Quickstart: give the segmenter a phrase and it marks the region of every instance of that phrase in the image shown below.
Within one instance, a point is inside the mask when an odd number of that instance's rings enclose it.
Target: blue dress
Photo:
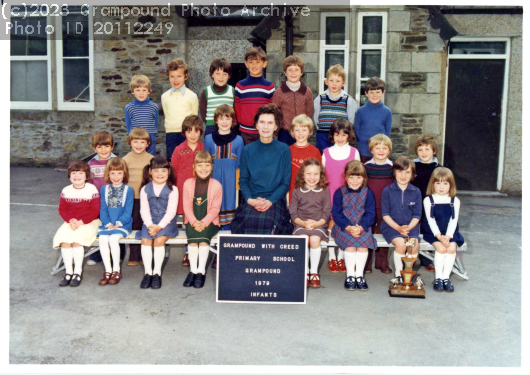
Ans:
[[[435,219],[437,225],[442,235],[446,234],[448,225],[450,220],[455,217],[454,204],[454,197],[451,198],[451,203],[440,204],[440,203],[435,204],[432,196],[428,196],[431,202],[431,217]],[[424,240],[432,244],[439,241],[433,234],[426,217],[424,217],[422,221],[422,228]],[[458,223],[456,229],[450,242],[455,242],[460,248],[464,242],[464,238],[459,232]]]
[[[410,183],[405,190],[401,190],[395,181],[391,185],[387,186],[383,191],[381,202],[381,214],[383,217],[389,215],[397,225],[408,225],[413,218],[421,219],[422,211],[421,191]],[[383,220],[381,224],[381,232],[386,241],[390,243],[394,238],[399,237],[406,238],[392,228]],[[420,240],[419,233],[419,222],[409,233],[408,237]]]
[[[145,185],[145,191],[148,199],[150,212],[153,224],[158,224],[166,214],[169,200],[169,195],[172,191],[165,183],[159,197],[156,196],[153,189],[153,183],[151,182]],[[154,237],[150,235],[147,226],[143,223],[142,230],[136,233],[136,239],[140,239],[144,238],[149,239],[153,239],[162,236],[174,237],[178,236],[178,230],[176,222],[177,219],[176,214],[168,225],[157,233]]]
[[[134,201],[134,192],[132,187],[123,184],[119,187],[114,187],[111,185],[104,185],[101,189],[101,200],[100,219],[103,225],[98,227],[98,231],[97,236],[106,235],[120,234],[125,238],[132,230],[132,213]],[[120,228],[114,229],[108,229],[105,227],[109,224],[115,225],[119,222],[121,224]]]

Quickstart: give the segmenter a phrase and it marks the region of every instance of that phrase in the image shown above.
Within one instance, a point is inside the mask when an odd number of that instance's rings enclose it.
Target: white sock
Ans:
[[[208,245],[206,246],[199,246],[198,249],[198,273],[205,275],[206,271],[206,265],[209,253],[209,247]]]
[[[456,253],[451,254],[447,253],[446,256],[443,268],[443,275],[442,279],[450,279],[450,277],[452,270],[456,257]]]
[[[147,245],[142,245],[141,247],[141,251],[142,259],[144,263],[145,274],[153,275],[152,264],[153,255],[152,251],[152,247]]]
[[[334,260],[336,260],[335,249],[334,247],[328,247],[329,261]]]
[[[368,252],[357,252],[355,277],[363,277],[364,270],[365,266],[368,256]]]
[[[357,252],[345,252],[344,257],[347,273],[347,277],[351,276],[355,276],[355,269],[357,254]]]
[[[448,254],[442,254],[436,251],[435,250],[434,260],[435,274],[435,278],[438,279],[438,278],[442,279],[443,269],[445,261],[446,255]]]
[[[99,237],[99,242],[100,252],[103,262],[105,270],[105,272],[110,272],[112,271],[110,255],[109,241],[110,237],[109,235],[102,235],[100,236]]]
[[[310,252],[309,247],[306,247],[305,250],[305,255],[307,260],[306,263],[305,271],[306,279],[309,279],[309,274],[308,276],[309,270],[309,263],[311,258],[310,257]]]
[[[118,234],[113,234],[112,236],[111,234],[109,241],[112,258],[113,266],[112,270],[115,271],[119,272],[120,270],[120,249],[119,240],[122,236]]]
[[[84,255],[84,249],[83,245],[78,247],[72,247],[72,252],[75,266],[74,269],[74,274],[82,275],[82,267]]]
[[[395,272],[395,276],[401,276],[401,274],[399,271],[403,270],[403,263],[401,259],[404,255],[402,255],[394,251],[394,256]]]
[[[162,246],[158,247],[154,247],[154,260],[153,275],[157,273],[160,277],[162,272],[161,270],[165,255],[165,246]]]
[[[310,252],[311,268],[310,273],[313,273],[318,274],[318,266],[320,261],[321,253],[321,247],[319,247],[314,249],[312,248],[311,247]]]
[[[343,250],[339,248],[338,258],[336,259],[340,260],[344,259],[344,250]]]
[[[190,264],[190,272],[197,274],[198,272],[198,257],[199,253],[198,246],[188,246],[188,257]]]
[[[61,246],[61,252],[65,269],[65,273],[71,275],[73,274],[73,259],[72,248],[62,248]]]

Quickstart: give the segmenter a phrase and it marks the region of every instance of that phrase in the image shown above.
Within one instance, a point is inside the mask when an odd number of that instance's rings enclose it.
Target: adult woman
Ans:
[[[236,210],[235,217],[231,225],[232,234],[291,234],[293,227],[290,221],[290,215],[287,208],[285,196],[290,187],[291,161],[289,146],[274,139],[274,135],[278,129],[281,122],[282,115],[278,107],[274,104],[268,104],[259,108],[254,118],[254,124],[259,133],[259,138],[256,142],[246,145],[242,151],[240,163],[240,175],[239,184],[243,197],[243,201]]]

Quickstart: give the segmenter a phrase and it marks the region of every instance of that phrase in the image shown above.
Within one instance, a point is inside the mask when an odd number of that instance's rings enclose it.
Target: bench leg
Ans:
[[[457,252],[455,260],[455,262],[453,266],[452,273],[453,273],[457,275],[466,280],[470,279],[469,278],[466,271],[462,261],[461,256],[457,250]],[[434,257],[435,256],[431,255],[431,251],[420,250],[419,253],[429,259],[433,261],[434,261]]]
[[[217,249],[215,247],[211,246],[209,248],[210,252],[215,253],[213,254],[218,254]]]

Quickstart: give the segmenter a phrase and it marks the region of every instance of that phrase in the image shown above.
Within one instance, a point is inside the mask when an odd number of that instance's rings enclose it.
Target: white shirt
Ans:
[[[329,152],[331,157],[335,160],[342,160],[346,159],[350,155],[351,149],[352,147],[347,143],[342,146],[339,146],[336,144],[329,148]],[[356,150],[354,159],[360,161],[360,156],[358,150]],[[325,155],[323,152],[322,157],[322,163],[325,167],[326,162]]]
[[[434,218],[431,217],[431,202],[428,196],[423,200],[427,221],[434,236],[441,233],[436,222]],[[447,227],[446,236],[453,238],[454,233],[456,229],[458,222],[460,203],[459,199],[455,197],[454,201],[454,205],[455,219],[451,218],[449,222]],[[433,194],[432,196],[435,204],[448,204],[451,202],[451,198],[448,194],[444,195]]]

